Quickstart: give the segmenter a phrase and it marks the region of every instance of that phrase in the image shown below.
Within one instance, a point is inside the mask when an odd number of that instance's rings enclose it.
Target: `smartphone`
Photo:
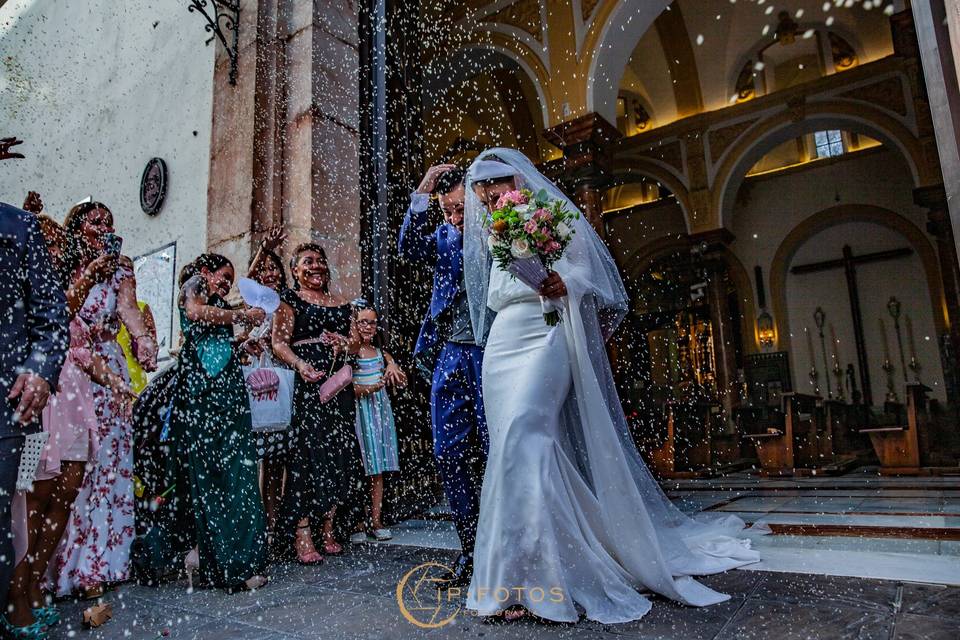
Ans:
[[[105,252],[114,256],[119,256],[121,251],[122,243],[122,238],[113,233],[107,233],[104,237],[104,242]]]

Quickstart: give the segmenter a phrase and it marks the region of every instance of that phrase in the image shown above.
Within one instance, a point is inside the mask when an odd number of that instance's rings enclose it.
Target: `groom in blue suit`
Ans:
[[[452,585],[464,585],[469,583],[479,510],[479,498],[489,442],[483,407],[481,373],[483,336],[474,337],[463,277],[464,172],[454,165],[443,164],[431,167],[414,193],[399,235],[399,251],[406,260],[431,266],[434,271],[433,290],[429,309],[423,322],[414,353],[417,366],[428,373],[432,380],[431,407],[435,457],[463,550],[453,568]],[[437,196],[445,221],[438,226],[432,226],[427,218],[431,192]]]

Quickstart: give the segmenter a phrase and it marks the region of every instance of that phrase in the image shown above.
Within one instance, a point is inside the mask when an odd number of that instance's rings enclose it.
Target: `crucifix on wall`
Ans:
[[[863,322],[858,289],[856,266],[865,264],[885,261],[907,257],[913,254],[913,250],[909,248],[900,248],[876,252],[855,256],[850,246],[845,244],[842,251],[842,258],[796,266],[790,269],[792,274],[799,275],[842,268],[845,273],[854,332],[854,338],[860,379],[864,403],[868,406],[872,405],[872,397],[866,346],[864,337]]]

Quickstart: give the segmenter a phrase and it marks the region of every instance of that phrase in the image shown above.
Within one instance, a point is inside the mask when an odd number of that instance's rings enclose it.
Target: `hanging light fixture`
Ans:
[[[775,342],[775,330],[772,316],[765,309],[757,316],[757,335],[760,346],[765,350],[771,348]]]
[[[762,350],[767,350],[773,347],[776,342],[776,332],[772,316],[766,309],[765,291],[763,281],[762,269],[758,264],[754,269],[754,273],[757,291],[757,301],[760,308],[760,312],[756,319],[757,341]]]

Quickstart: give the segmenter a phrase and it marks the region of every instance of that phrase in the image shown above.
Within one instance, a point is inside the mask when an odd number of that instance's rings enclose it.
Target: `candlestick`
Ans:
[[[804,328],[806,336],[810,365],[810,368],[808,376],[811,384],[814,387],[815,395],[819,395],[820,391],[818,383],[818,373],[816,365],[816,357],[813,342],[812,334],[808,327]]]
[[[914,334],[912,323],[912,319],[909,314],[905,314],[905,319],[908,341],[909,352],[912,359],[916,359],[917,355],[916,350]]]
[[[904,352],[902,334],[899,319],[901,312],[902,305],[896,297],[891,296],[887,304],[888,312],[893,319],[895,336],[896,336],[903,380],[906,383],[908,379],[907,376],[907,367]]]
[[[884,354],[885,361],[889,361],[890,357],[889,346],[883,318],[879,318],[879,327],[882,339],[883,350]]]

